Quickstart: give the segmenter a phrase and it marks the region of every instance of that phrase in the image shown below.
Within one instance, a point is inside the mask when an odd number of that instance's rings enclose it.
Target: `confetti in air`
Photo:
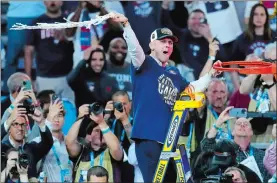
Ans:
[[[85,27],[88,29],[90,29],[92,24],[95,25],[101,24],[104,21],[108,19],[113,17],[116,14],[112,12],[103,16],[96,16],[96,18],[88,21],[78,22],[73,22],[66,19],[65,18],[66,22],[60,23],[62,22],[48,23],[37,23],[37,25],[31,26],[26,25],[19,23],[17,23],[11,27],[11,30],[15,30],[34,29],[60,29],[78,27]]]

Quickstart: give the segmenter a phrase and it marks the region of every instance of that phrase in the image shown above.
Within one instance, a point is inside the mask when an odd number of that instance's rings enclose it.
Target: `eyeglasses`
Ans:
[[[59,119],[64,118],[64,115],[63,114],[59,114],[53,117],[56,119],[57,117]]]
[[[246,126],[250,126],[250,123],[247,121],[239,121],[234,123],[237,125],[242,126],[242,125]]]
[[[13,123],[10,125],[16,128],[19,128],[19,126],[22,128],[26,127],[28,125],[25,123],[20,123],[17,122]]]

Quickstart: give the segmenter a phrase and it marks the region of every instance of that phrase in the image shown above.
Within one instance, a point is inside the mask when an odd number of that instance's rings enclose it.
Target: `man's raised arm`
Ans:
[[[143,63],[145,59],[145,55],[141,46],[140,45],[138,40],[128,21],[128,20],[124,15],[116,13],[113,17],[112,16],[113,21],[121,23],[123,27],[124,33],[123,32],[124,39],[125,39],[128,46],[128,51],[131,57],[131,59],[132,63],[135,68],[139,68]]]

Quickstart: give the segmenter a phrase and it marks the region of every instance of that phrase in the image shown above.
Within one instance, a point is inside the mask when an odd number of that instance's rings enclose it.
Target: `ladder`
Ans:
[[[175,163],[176,165],[177,173],[181,182],[192,183],[191,172],[188,158],[185,146],[186,145],[182,144],[177,146],[178,141],[180,132],[184,121],[189,109],[194,108],[199,108],[203,106],[205,101],[205,95],[202,93],[198,93],[188,94],[184,92],[180,96],[179,100],[176,101],[173,108],[173,114],[168,131],[159,160],[153,180],[153,182],[163,182],[163,181],[167,168],[170,158],[174,158]]]

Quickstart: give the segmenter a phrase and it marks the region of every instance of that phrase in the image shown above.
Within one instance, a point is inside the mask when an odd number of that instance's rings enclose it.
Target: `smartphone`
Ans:
[[[201,24],[207,24],[208,23],[206,18],[202,18],[200,21]]]
[[[53,94],[52,97],[52,103],[53,103],[58,99],[60,102],[62,99],[62,98],[60,94]]]
[[[246,118],[247,116],[247,109],[245,108],[231,108],[233,109],[229,110],[229,116],[234,117],[242,117]]]
[[[30,80],[25,80],[27,81],[23,81],[22,85],[24,89],[25,90],[23,91],[32,90],[32,84]]]

